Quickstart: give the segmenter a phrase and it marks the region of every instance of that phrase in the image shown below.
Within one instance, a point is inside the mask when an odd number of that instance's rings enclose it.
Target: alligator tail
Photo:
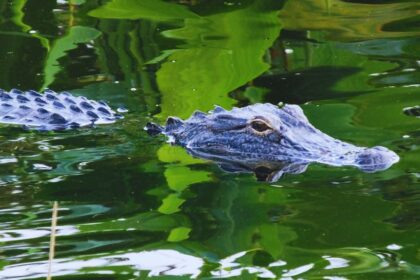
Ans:
[[[14,89],[8,92],[0,89],[0,124],[10,124],[21,125],[28,128],[39,130],[63,130],[99,124],[106,124],[114,122],[123,117],[114,111],[103,101],[96,101],[88,99],[82,96],[75,96],[67,92],[57,93],[48,89],[42,94],[35,91],[28,91],[24,92],[19,90]]]

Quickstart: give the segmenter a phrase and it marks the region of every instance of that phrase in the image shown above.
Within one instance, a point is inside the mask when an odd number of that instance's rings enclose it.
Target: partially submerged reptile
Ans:
[[[232,172],[254,172],[260,180],[277,181],[284,173],[295,174],[304,172],[310,163],[315,162],[335,166],[354,166],[365,172],[373,172],[387,169],[399,160],[398,155],[384,147],[378,146],[370,148],[360,147],[335,139],[312,126],[298,105],[285,105],[281,107],[270,104],[255,104],[241,108],[233,108],[230,112],[218,106],[208,114],[198,111],[185,121],[175,117],[169,117],[164,127],[150,122],[145,129],[151,134],[164,134],[169,138],[169,142],[185,147],[192,155],[218,162],[222,169]]]
[[[296,105],[285,105],[281,108],[270,104],[257,104],[241,108],[233,108],[230,112],[218,106],[208,114],[198,111],[185,121],[175,117],[168,117],[165,127],[149,122],[145,128],[151,134],[165,134],[170,142],[185,147],[192,155],[216,161],[225,170],[233,172],[255,172],[260,179],[275,181],[284,173],[302,173],[309,163],[316,162],[336,166],[355,166],[366,172],[372,172],[386,169],[399,160],[398,156],[387,148],[378,146],[371,148],[359,147],[339,140],[325,134],[311,125],[300,107]],[[48,90],[43,94],[33,91],[23,92],[15,89],[9,92],[0,90],[0,124],[15,124],[39,130],[61,130],[114,122],[121,117],[104,102],[99,102],[82,97],[77,97],[65,92],[59,93]]]

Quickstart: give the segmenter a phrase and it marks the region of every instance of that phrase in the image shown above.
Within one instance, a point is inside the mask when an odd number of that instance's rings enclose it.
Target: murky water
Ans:
[[[123,106],[128,109],[124,119],[112,125],[55,133],[41,133],[8,126],[0,126],[0,279],[39,279],[47,277],[53,202],[58,202],[57,232],[51,269],[52,279],[141,279],[170,277],[208,279],[212,278],[351,279],[415,279],[420,277],[420,177],[419,128],[420,54],[419,1],[342,1],[336,0],[268,1],[176,1],[148,0],[76,1],[0,1],[0,88],[67,90],[93,99],[106,100],[114,108]],[[258,102],[300,104],[313,125],[334,137],[363,146],[383,145],[395,151],[401,158],[399,163],[381,173],[363,173],[354,168],[311,165],[304,174],[286,176],[274,184],[259,182],[250,174],[228,174],[210,162],[191,157],[181,148],[168,145],[162,138],[150,138],[141,128],[150,120],[160,122],[170,115],[187,117],[195,110],[210,110],[216,104],[229,108]]]

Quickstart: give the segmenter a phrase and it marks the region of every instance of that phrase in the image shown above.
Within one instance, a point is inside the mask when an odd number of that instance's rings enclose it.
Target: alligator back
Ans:
[[[77,97],[67,92],[57,93],[48,89],[42,94],[35,91],[28,91],[24,92],[14,89],[9,92],[0,90],[0,124],[11,124],[22,125],[25,127],[40,130],[63,130],[99,124],[106,124],[114,122],[121,117],[112,110],[105,102],[90,100],[82,96]]]

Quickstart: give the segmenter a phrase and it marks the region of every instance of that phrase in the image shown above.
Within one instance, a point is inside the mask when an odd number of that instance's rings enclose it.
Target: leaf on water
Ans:
[[[190,11],[184,6],[166,2],[159,0],[114,0],[90,12],[89,15],[94,17],[101,18],[124,19],[148,19],[162,21],[181,19],[188,18],[198,18],[198,15]]]
[[[77,48],[77,44],[86,43],[90,41],[95,39],[101,35],[101,32],[93,28],[81,26],[72,26],[67,35],[56,40],[48,55],[45,65],[44,70],[45,78],[43,88],[48,87],[54,80],[55,75],[60,71],[59,60],[60,58],[65,56],[67,51]]]

